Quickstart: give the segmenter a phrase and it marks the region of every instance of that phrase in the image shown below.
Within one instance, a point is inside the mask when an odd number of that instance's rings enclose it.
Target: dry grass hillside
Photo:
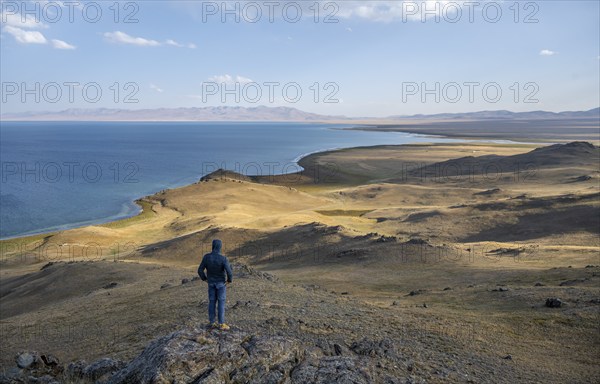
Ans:
[[[372,356],[371,379],[382,383],[386,377],[409,382],[505,382],[592,383],[600,381],[600,184],[600,149],[592,144],[577,142],[540,148],[534,145],[482,144],[475,143],[365,147],[314,154],[300,161],[305,171],[294,175],[248,177],[220,170],[194,184],[143,198],[144,214],[119,222],[2,242],[0,286],[2,333],[1,367],[9,370],[18,351],[33,350],[54,354],[65,362],[78,359],[94,360],[106,355],[125,360],[135,357],[150,340],[179,328],[206,323],[205,285],[193,278],[199,261],[215,237],[223,240],[225,254],[238,265],[228,298],[228,319],[239,331],[292,337],[318,347],[326,355],[336,343],[341,355],[360,354],[351,347],[361,340],[389,340],[395,353]],[[547,298],[560,298],[561,308],[545,307]]]

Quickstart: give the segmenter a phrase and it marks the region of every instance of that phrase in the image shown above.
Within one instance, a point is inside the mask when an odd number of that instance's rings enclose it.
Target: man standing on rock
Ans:
[[[231,328],[224,321],[226,294],[226,284],[232,282],[233,276],[231,268],[227,258],[220,253],[222,246],[222,241],[216,238],[212,242],[212,252],[205,255],[198,269],[198,273],[201,279],[208,282],[208,286],[209,306],[208,305],[209,321],[211,326],[223,330],[227,330]],[[215,320],[215,309],[218,300],[218,324]]]

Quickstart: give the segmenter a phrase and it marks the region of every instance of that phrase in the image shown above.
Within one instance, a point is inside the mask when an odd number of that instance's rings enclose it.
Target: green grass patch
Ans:
[[[144,200],[139,200],[135,202],[142,207],[142,212],[135,216],[128,218],[107,223],[99,226],[113,229],[117,229],[126,227],[136,223],[150,219],[156,216],[156,213],[152,209],[152,203],[148,201]]]
[[[16,238],[12,239],[0,240],[0,259],[3,259],[8,256],[12,256],[19,255],[25,253],[30,252],[45,243],[48,239],[52,237],[55,233],[45,233],[43,234],[33,235],[29,236]]]

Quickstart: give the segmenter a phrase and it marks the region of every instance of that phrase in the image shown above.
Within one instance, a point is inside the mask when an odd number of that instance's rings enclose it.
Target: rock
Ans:
[[[268,273],[259,271],[244,264],[238,263],[234,263],[230,266],[232,266],[232,272],[236,278],[255,278],[269,281],[273,282],[277,282],[280,280],[275,276]]]
[[[409,292],[408,296],[414,296],[422,294],[426,292],[426,290],[422,290],[420,289],[418,290],[414,290]]]
[[[513,256],[517,256],[525,251],[525,248],[497,248],[499,249],[494,249],[487,252],[487,254],[493,254],[499,256],[504,255]]]
[[[30,377],[30,382],[33,382],[39,384],[61,384],[56,378],[50,375],[45,375],[38,378],[32,378],[35,380],[31,380],[31,378]]]
[[[444,291],[448,291],[453,289],[450,287],[446,287],[442,290]]]
[[[308,291],[312,291],[321,289],[322,288],[318,285],[314,284],[308,284],[306,285],[302,285],[302,287]]]
[[[491,195],[501,192],[501,189],[499,188],[492,188],[494,189],[489,189],[485,191],[474,193],[474,195],[488,196]]]
[[[23,375],[24,371],[21,369],[17,367],[12,367],[7,370],[2,373],[4,374],[0,374],[0,383],[4,383],[5,382],[10,383],[17,382],[18,379],[23,377]],[[6,381],[1,381],[4,380]]]
[[[171,284],[169,283],[165,283],[161,285],[160,289],[165,289],[171,287]]]
[[[241,306],[242,306],[250,308],[257,308],[261,306],[261,304],[257,302],[251,301],[244,301],[246,302],[240,301],[238,300],[231,308],[231,309],[235,309]]]
[[[41,369],[35,374],[46,373],[50,374],[56,376],[60,374],[64,371],[64,366],[60,364],[59,360],[56,356],[49,354],[44,354],[40,357],[44,367],[40,367]]]
[[[394,302],[390,305],[394,306],[398,306],[399,305],[399,301],[392,301]]]
[[[59,359],[56,357],[50,354],[43,354],[45,355],[41,355],[41,359],[46,366],[51,367],[57,367],[59,364]]]
[[[82,376],[95,381],[102,378],[112,374],[122,369],[127,365],[123,362],[118,360],[114,360],[110,358],[103,358],[96,361],[85,367],[81,372]]]
[[[505,356],[504,355],[503,359],[508,360],[512,360],[512,356],[509,354]]]
[[[544,286],[544,284],[540,282],[537,282],[533,285],[536,286]]]
[[[288,327],[294,327],[298,326],[299,322],[299,321],[293,318],[287,318],[286,321]]]
[[[494,289],[492,289],[492,292],[505,292],[509,291],[509,288],[505,287],[498,287]]]
[[[110,379],[109,383],[134,383],[183,382],[205,383],[240,382],[279,382],[283,376],[289,376],[289,372],[301,355],[302,350],[296,341],[278,336],[268,336],[246,335],[237,331],[224,333],[218,332],[212,333],[208,330],[183,330],[153,341],[140,355]]]
[[[343,351],[342,353],[342,347],[338,344],[337,343],[333,345],[335,354],[339,356],[342,355]]]
[[[352,248],[350,249],[344,250],[337,253],[335,255],[336,258],[344,258],[356,260],[361,260],[366,259],[369,253],[367,250],[363,249],[356,249]]]
[[[419,238],[413,238],[409,240],[403,243],[403,244],[408,245],[424,245],[432,247],[431,246],[431,244],[426,240]]]
[[[16,357],[15,361],[18,367],[24,369],[29,369],[36,368],[42,361],[38,353],[34,351],[35,352],[25,352],[19,353]]]
[[[545,304],[546,307],[553,308],[558,308],[562,306],[563,302],[558,298],[547,298]]]
[[[295,384],[306,383],[322,384],[351,383],[357,384],[374,382],[365,368],[360,366],[359,361],[348,357],[336,356],[324,357],[318,360],[313,359],[302,362],[299,366],[294,369],[291,375],[291,383]]]
[[[392,357],[396,355],[393,342],[389,339],[383,339],[379,341],[370,340],[366,338],[351,344],[350,349],[354,352],[359,355],[377,357]]]
[[[379,243],[392,242],[396,242],[397,240],[398,239],[394,236],[388,236],[382,235],[375,241]]]
[[[277,317],[271,317],[265,321],[265,324],[273,326],[284,327],[286,322],[282,319]]]
[[[103,289],[111,289],[117,286],[119,284],[116,282],[112,282],[108,284],[107,283],[104,287],[103,285]]]
[[[572,182],[582,182],[591,180],[593,177],[590,175],[584,175],[580,176],[572,178]]]
[[[183,278],[181,282],[182,285],[186,284],[190,282],[190,279],[186,278]]]
[[[315,341],[315,345],[316,347],[310,357],[315,357],[324,355],[327,356],[332,356],[351,355],[350,350],[344,345],[339,344],[334,342],[327,338],[320,338]]]
[[[56,263],[54,262],[48,262],[48,263],[41,267],[40,270],[43,270],[49,267],[50,267]]]
[[[88,366],[87,362],[84,360],[80,360],[78,361],[72,362],[68,364],[65,370],[65,376],[70,379],[75,380],[83,378],[84,374],[83,373],[84,369]]]
[[[364,356],[378,356],[377,360],[352,356],[342,356],[344,347],[337,344],[332,344],[333,356],[324,356],[316,352],[315,348],[294,338],[269,335],[248,334],[236,329],[226,332],[220,332],[202,328],[194,329],[187,328],[151,342],[140,355],[108,379],[107,383],[113,384],[138,383],[254,383],[288,383],[293,384],[316,383],[329,384],[382,382],[376,377],[372,377],[369,371],[375,374],[374,365],[380,358],[393,353],[393,344],[388,339],[377,342],[364,341],[356,343],[354,349]]]

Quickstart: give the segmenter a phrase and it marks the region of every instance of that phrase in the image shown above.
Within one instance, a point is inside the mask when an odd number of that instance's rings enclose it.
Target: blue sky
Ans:
[[[600,106],[600,10],[598,1],[478,1],[271,1],[242,2],[158,1],[102,1],[2,1],[1,49],[2,113],[73,108],[143,108],[209,106],[289,106],[316,113],[353,116],[382,116],[503,109],[517,111],[540,110],[584,110]]]

